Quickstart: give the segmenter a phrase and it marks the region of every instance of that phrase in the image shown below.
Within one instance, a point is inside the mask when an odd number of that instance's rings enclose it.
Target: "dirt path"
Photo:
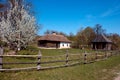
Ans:
[[[113,80],[120,80],[120,73],[118,73],[118,76]]]
[[[114,79],[115,80],[120,80],[120,76],[119,76]]]

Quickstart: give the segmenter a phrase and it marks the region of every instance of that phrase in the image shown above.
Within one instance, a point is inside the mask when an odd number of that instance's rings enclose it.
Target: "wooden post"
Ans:
[[[111,52],[111,57],[113,55],[111,51],[110,54]]]
[[[95,45],[95,50],[97,50],[96,43]]]
[[[0,69],[2,69],[3,65],[2,61],[3,57],[2,58],[3,52],[4,50],[2,46],[0,46],[0,56],[1,54],[0,59]]]
[[[66,67],[68,64],[68,50],[66,50]]]
[[[97,55],[97,51],[95,54],[95,59],[97,60],[98,59]]]
[[[41,64],[40,66],[41,60],[42,55],[39,49],[38,56],[38,61],[37,66],[37,70],[40,70],[41,68]]]
[[[107,51],[105,51],[105,58],[107,58]]]
[[[116,51],[115,54],[116,56],[119,52],[120,54],[120,51]]]
[[[84,52],[84,64],[88,63],[87,62],[87,54],[88,53]]]

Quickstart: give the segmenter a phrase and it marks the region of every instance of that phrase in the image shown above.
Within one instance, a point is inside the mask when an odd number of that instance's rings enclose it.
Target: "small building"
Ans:
[[[102,35],[97,35],[96,37],[92,42],[92,48],[96,50],[98,49],[103,50],[111,50],[112,45],[112,41],[108,39],[105,35],[101,34]]]
[[[38,46],[42,48],[56,48],[60,49],[65,48],[70,48],[71,41],[66,38],[65,36],[56,34],[57,33],[52,33],[54,34],[48,34],[39,38],[38,41]]]

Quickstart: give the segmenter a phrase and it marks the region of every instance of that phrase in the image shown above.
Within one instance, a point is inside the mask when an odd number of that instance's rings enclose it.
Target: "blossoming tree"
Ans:
[[[38,26],[37,27],[36,21],[34,16],[30,15],[26,9],[22,6],[16,6],[12,8],[13,9],[8,10],[6,15],[3,17],[1,17],[0,24],[0,33],[2,40],[6,41],[8,43],[13,46],[13,45],[16,46],[16,49],[19,50],[22,48],[20,47],[26,47],[27,44],[35,38]]]

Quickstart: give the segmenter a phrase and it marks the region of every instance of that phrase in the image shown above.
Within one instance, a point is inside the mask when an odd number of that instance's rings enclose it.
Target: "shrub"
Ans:
[[[26,49],[19,51],[18,54],[23,55],[34,55],[38,54],[39,49],[37,47],[31,46],[27,46]]]
[[[4,46],[4,47],[8,46],[6,42],[0,40],[0,45]]]

